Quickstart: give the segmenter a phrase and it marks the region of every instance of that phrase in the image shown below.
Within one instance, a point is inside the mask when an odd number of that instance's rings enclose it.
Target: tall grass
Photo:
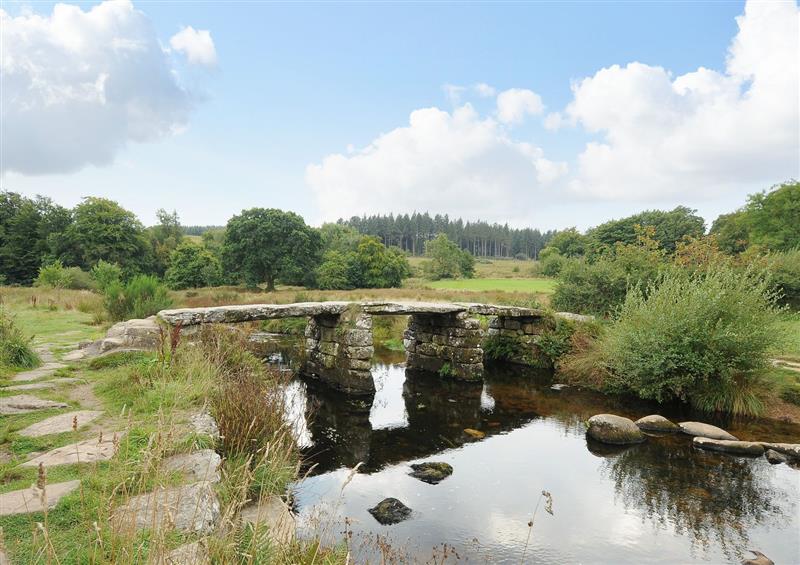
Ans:
[[[35,366],[39,363],[39,359],[31,346],[31,338],[24,335],[22,331],[17,327],[11,314],[0,304],[0,366],[19,368],[30,368]]]

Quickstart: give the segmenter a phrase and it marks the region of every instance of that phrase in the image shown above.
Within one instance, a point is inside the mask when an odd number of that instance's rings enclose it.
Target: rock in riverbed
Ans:
[[[412,513],[411,509],[395,498],[386,498],[372,508],[367,511],[380,523],[384,525],[394,524],[404,520]]]
[[[426,462],[418,464],[411,464],[413,472],[409,475],[430,484],[437,484],[452,474],[453,470],[452,466],[447,463],[441,462]]]
[[[671,432],[677,432],[681,430],[680,427],[661,415],[648,415],[636,421],[636,425],[643,431],[660,432],[666,433]]]
[[[725,440],[717,440],[698,436],[693,439],[693,445],[698,448],[729,453],[737,455],[752,456],[761,456],[764,452],[764,448],[761,444],[753,442]]]
[[[689,435],[703,437],[711,439],[731,441],[739,441],[736,437],[724,430],[715,426],[709,424],[698,422],[681,422],[679,424],[681,431]]]
[[[788,461],[788,457],[785,455],[771,449],[767,449],[765,452],[765,456],[768,462],[773,465],[782,463],[786,463]]]
[[[644,441],[645,437],[637,425],[630,419],[615,415],[609,414],[600,414],[591,417],[588,421],[588,427],[587,434],[593,439],[605,443],[620,445],[639,443]]]
[[[800,444],[774,443],[760,442],[764,447],[766,449],[770,449],[786,456],[790,460],[800,460]]]

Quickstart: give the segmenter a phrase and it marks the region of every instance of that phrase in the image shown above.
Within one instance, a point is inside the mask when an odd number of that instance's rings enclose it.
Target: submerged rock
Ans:
[[[485,433],[481,431],[475,429],[469,428],[465,428],[463,431],[467,434],[477,439],[481,439],[485,437]]]
[[[413,472],[409,475],[430,484],[437,484],[452,474],[453,470],[452,466],[447,463],[441,462],[426,462],[419,464],[411,464]]]
[[[698,422],[681,422],[679,425],[682,432],[692,436],[698,436],[711,439],[733,441],[738,441],[738,438],[724,430],[715,426],[709,424]]]
[[[734,440],[717,440],[698,436],[693,439],[693,445],[699,448],[708,450],[724,452],[738,455],[753,456],[761,456],[764,452],[764,448],[760,443]]]
[[[784,463],[788,462],[788,457],[785,455],[771,449],[767,449],[765,452],[765,456],[767,460],[770,464],[777,464]]]
[[[764,446],[765,449],[770,449],[786,456],[790,459],[800,460],[800,444],[778,443],[759,442]]]
[[[643,431],[661,432],[676,432],[681,431],[681,428],[676,424],[664,417],[659,415],[648,415],[636,421],[636,425]]]
[[[605,443],[620,445],[639,443],[644,441],[645,437],[637,425],[630,419],[615,415],[609,414],[600,414],[591,417],[588,421],[588,427],[587,434],[593,439]]]
[[[380,523],[384,525],[394,524],[405,520],[411,514],[412,510],[395,498],[386,498],[372,508],[367,511]]]

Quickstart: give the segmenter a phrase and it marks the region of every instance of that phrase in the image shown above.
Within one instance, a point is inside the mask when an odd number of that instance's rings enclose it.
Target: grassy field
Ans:
[[[484,291],[521,292],[525,293],[548,294],[553,292],[556,281],[552,279],[536,278],[475,278],[473,279],[454,279],[428,282],[426,286],[433,289],[462,290],[479,292]]]

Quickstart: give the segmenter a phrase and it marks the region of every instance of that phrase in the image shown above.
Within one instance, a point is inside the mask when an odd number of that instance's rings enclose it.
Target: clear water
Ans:
[[[689,436],[649,437],[645,443],[622,450],[587,441],[583,421],[595,413],[611,412],[635,418],[657,412],[677,420],[709,418],[649,404],[615,400],[569,388],[558,391],[551,389],[550,375],[537,375],[510,368],[489,372],[483,385],[447,382],[434,375],[406,371],[395,355],[389,364],[376,364],[373,370],[377,391],[374,399],[356,399],[336,393],[314,381],[297,379],[286,389],[307,466],[306,477],[293,486],[294,505],[299,514],[300,535],[319,535],[331,542],[347,538],[355,562],[446,562],[457,560],[496,563],[738,563],[749,548],[760,550],[778,563],[800,563],[800,471],[784,465],[771,466],[764,458],[753,459],[693,450]],[[800,427],[771,421],[743,422],[715,421],[742,439],[800,442]],[[410,520],[383,527],[366,511],[385,497],[396,497],[414,510]],[[453,465],[454,474],[437,485],[426,484],[409,476],[411,462],[444,461]],[[551,492],[553,515],[546,513],[541,491]],[[464,431],[469,427],[486,435],[479,439]]]

